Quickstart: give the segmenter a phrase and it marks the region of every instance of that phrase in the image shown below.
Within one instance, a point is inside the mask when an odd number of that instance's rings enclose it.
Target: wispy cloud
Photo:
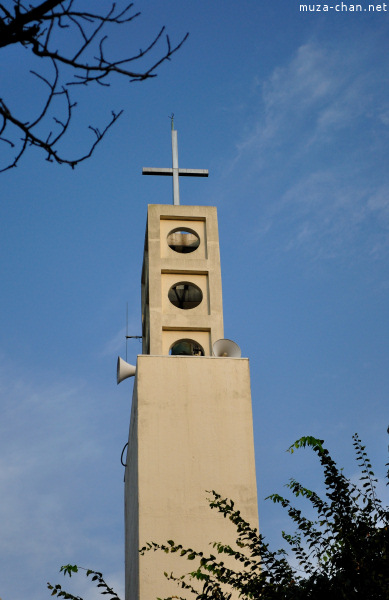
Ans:
[[[346,53],[343,44],[327,46],[316,40],[300,46],[288,63],[277,67],[260,87],[258,101],[260,107],[257,120],[250,133],[240,140],[232,169],[239,168],[246,185],[260,189],[265,201],[260,202],[258,231],[263,235],[273,235],[282,228],[284,250],[304,249],[316,258],[361,252],[374,258],[386,256],[389,251],[389,226],[388,215],[389,177],[384,159],[387,154],[389,142],[387,89],[383,82],[389,65],[387,60],[376,61],[376,44],[372,43],[354,53],[349,45]]]
[[[125,355],[126,347],[128,347],[128,352],[132,355],[140,353],[140,342],[135,338],[131,338],[131,340],[126,341],[126,335],[133,336],[137,336],[141,335],[138,315],[131,315],[128,320],[127,326],[126,328],[122,328],[110,339],[105,343],[101,351],[100,356],[111,356],[117,354]]]
[[[102,357],[106,356],[110,356],[121,353],[125,347],[126,333],[126,328],[121,328],[113,337],[106,342],[100,354]]]
[[[22,600],[27,594],[34,600],[42,597],[47,579],[57,572],[60,565],[71,560],[84,560],[90,567],[112,569],[112,557],[121,565],[122,547],[100,522],[107,491],[112,483],[108,479],[96,498],[92,495],[98,484],[98,472],[109,472],[104,451],[93,418],[93,407],[98,399],[98,391],[85,388],[83,383],[61,380],[52,381],[46,372],[47,381],[38,382],[33,374],[19,369],[3,359],[0,368],[0,389],[2,409],[0,424],[0,484],[1,488],[0,517],[0,558],[2,565],[2,599]],[[121,494],[116,500],[121,504]]]

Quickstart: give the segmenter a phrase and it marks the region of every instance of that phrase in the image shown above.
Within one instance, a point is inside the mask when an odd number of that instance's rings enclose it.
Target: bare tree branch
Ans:
[[[32,69],[30,73],[44,83],[47,91],[42,107],[32,121],[25,120],[16,114],[6,99],[4,89],[0,101],[0,140],[11,150],[17,148],[16,155],[0,167],[0,173],[16,166],[28,147],[34,146],[44,150],[48,161],[74,166],[91,156],[97,145],[123,112],[112,112],[111,118],[101,131],[96,126],[87,125],[96,137],[85,154],[74,158],[67,158],[62,155],[58,145],[68,131],[76,104],[70,97],[70,86],[98,83],[105,86],[110,86],[114,74],[127,78],[129,82],[140,81],[155,77],[157,69],[178,51],[187,38],[187,33],[178,44],[172,46],[167,34],[165,50],[156,57],[153,52],[164,36],[165,30],[164,26],[146,47],[131,55],[115,57],[109,55],[105,47],[111,38],[111,28],[126,26],[139,16],[140,12],[133,12],[133,3],[126,3],[119,9],[114,1],[105,12],[88,12],[77,9],[78,0],[46,0],[35,5],[25,5],[19,0],[11,0],[12,8],[0,3],[0,49],[16,44],[24,47],[42,62],[42,69],[47,69],[46,62],[54,71],[54,76],[46,75],[47,70],[40,73]],[[137,70],[129,66],[137,61],[144,66]],[[60,41],[67,35],[66,45]],[[50,125],[50,120],[55,128],[55,133]],[[45,128],[47,132],[44,136],[41,131]],[[149,65],[144,63],[149,58]]]

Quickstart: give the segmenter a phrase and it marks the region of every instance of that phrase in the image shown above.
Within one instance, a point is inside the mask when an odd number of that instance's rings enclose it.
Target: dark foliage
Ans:
[[[72,576],[72,573],[77,573],[80,569],[86,573],[86,577],[91,577],[91,579],[100,590],[100,594],[108,595],[108,600],[120,600],[114,591],[104,580],[102,573],[74,565],[61,566],[60,572],[62,572],[66,575]],[[58,584],[54,586],[47,582],[47,586],[50,591],[52,596],[62,597],[66,600],[83,600],[82,598],[71,594],[62,589],[61,585]]]
[[[208,554],[185,548],[171,540],[163,545],[152,543],[141,549],[142,554],[151,550],[175,553],[197,562],[197,568],[190,573],[181,577],[166,574],[167,578],[177,582],[182,589],[192,592],[198,600],[230,600],[232,593],[246,599],[283,600],[345,600],[389,600],[389,509],[383,506],[376,493],[376,480],[369,460],[358,436],[353,435],[354,446],[361,473],[359,487],[350,481],[336,465],[322,441],[312,437],[303,437],[290,447],[289,451],[308,446],[317,454],[323,470],[326,495],[325,500],[292,479],[287,486],[296,497],[301,496],[308,500],[316,511],[315,521],[308,519],[283,496],[274,493],[269,499],[284,506],[296,527],[296,533],[292,535],[283,532],[283,536],[297,560],[297,567],[287,559],[287,553],[283,550],[273,552],[264,538],[243,519],[231,500],[223,499],[213,491],[210,506],[232,521],[237,529],[236,547],[220,543],[213,544],[216,554]],[[237,567],[225,566],[223,554],[235,560]]]
[[[293,479],[286,485],[295,497],[301,496],[310,502],[316,514],[315,520],[308,519],[283,496],[274,493],[269,498],[286,509],[296,528],[294,536],[283,532],[283,536],[294,556],[294,560],[289,562],[286,550],[272,551],[263,536],[246,522],[231,500],[221,498],[216,492],[211,492],[210,507],[232,521],[237,530],[236,545],[232,546],[218,542],[213,544],[213,553],[206,554],[168,540],[165,544],[149,543],[139,551],[143,555],[150,551],[173,552],[197,565],[191,572],[181,576],[165,573],[166,577],[179,585],[187,599],[192,593],[197,600],[229,600],[233,596],[252,600],[389,600],[389,509],[383,505],[376,492],[377,480],[360,438],[355,433],[353,443],[361,473],[359,486],[350,481],[336,465],[322,441],[313,437],[302,437],[289,448],[290,452],[308,446],[317,454],[323,471],[326,493],[325,500]],[[103,594],[111,594],[111,600],[119,600],[100,574],[89,570],[87,576],[91,575]],[[47,584],[52,593],[70,600],[83,600],[63,591],[61,587]],[[69,575],[78,570],[76,566],[67,565],[60,570]],[[169,598],[180,599],[180,594]]]

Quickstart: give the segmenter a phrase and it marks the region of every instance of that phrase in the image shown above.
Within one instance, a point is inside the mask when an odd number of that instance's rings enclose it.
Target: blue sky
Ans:
[[[126,302],[129,306],[129,334],[140,334],[140,279],[147,203],[171,203],[171,181],[167,178],[141,177],[142,166],[171,166],[169,114],[175,113],[181,168],[209,168],[210,178],[180,181],[181,203],[218,206],[221,250],[225,336],[236,341],[250,358],[260,526],[275,548],[281,544],[280,531],[289,527],[282,509],[263,500],[269,493],[281,491],[291,475],[318,491],[322,489],[319,467],[307,450],[290,457],[284,450],[299,436],[311,434],[322,438],[350,477],[357,472],[351,437],[356,430],[365,442],[379,478],[384,478],[387,443],[389,380],[388,304],[389,296],[389,178],[387,164],[389,140],[389,29],[387,12],[300,13],[297,0],[195,1],[137,2],[142,14],[127,33],[114,39],[120,51],[136,52],[165,24],[173,42],[190,32],[189,40],[171,62],[161,67],[157,78],[137,85],[115,80],[110,89],[77,90],[78,113],[64,150],[87,147],[89,122],[102,127],[113,109],[126,111],[93,156],[74,170],[47,163],[40,152],[33,149],[17,168],[2,175],[1,244],[0,437],[0,575],[2,600],[42,600],[47,579],[57,583],[59,566],[70,562],[102,570],[120,594],[123,589],[123,469],[119,458],[128,435],[132,382],[115,385],[116,356],[125,353]],[[20,110],[36,106],[42,92],[36,80],[28,75],[29,59],[17,49],[6,49],[1,62],[2,96]],[[128,359],[134,363],[141,347],[137,341],[128,344]],[[74,589],[81,596],[86,589],[81,579]]]

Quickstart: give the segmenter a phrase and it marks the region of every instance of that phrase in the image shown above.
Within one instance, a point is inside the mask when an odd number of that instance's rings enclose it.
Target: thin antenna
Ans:
[[[126,304],[126,346],[126,363],[127,361],[127,354],[128,340],[131,339],[142,339],[142,336],[129,336],[128,333],[128,301]]]
[[[126,304],[126,363],[127,361],[127,355],[128,337],[128,301]]]

